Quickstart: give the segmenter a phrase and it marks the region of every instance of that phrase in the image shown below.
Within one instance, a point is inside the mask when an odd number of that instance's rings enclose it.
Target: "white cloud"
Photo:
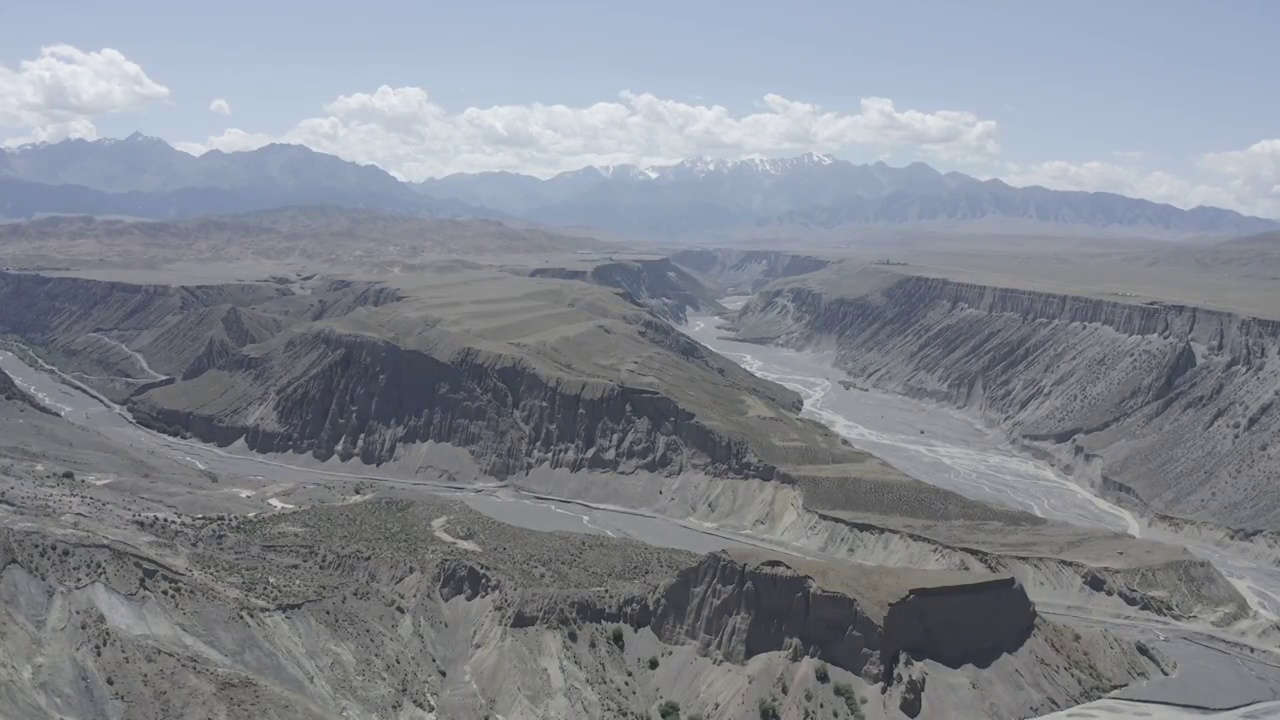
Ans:
[[[219,150],[225,152],[236,152],[253,150],[278,140],[266,134],[249,132],[234,128],[230,128],[217,136],[212,136],[203,143],[179,142],[173,144],[175,148],[193,155],[201,155],[211,150]]]
[[[1031,165],[1006,165],[1000,176],[1009,184],[1017,186],[1038,185],[1053,189],[1118,193],[1188,208],[1204,205],[1228,208],[1247,213],[1274,217],[1280,215],[1280,207],[1269,203],[1257,193],[1226,185],[1203,181],[1192,181],[1164,171],[1153,171],[1130,165],[1099,161],[1080,162],[1050,161]]]
[[[27,135],[6,140],[3,145],[11,146],[33,141],[55,141],[71,137],[95,138],[97,134],[91,118],[99,115],[133,109],[168,98],[170,90],[149,78],[141,67],[116,50],[108,48],[93,52],[86,52],[69,45],[61,44],[43,47],[36,59],[22,61],[16,69],[0,66],[0,127],[15,128]]]
[[[456,172],[508,170],[543,176],[588,165],[664,163],[698,155],[731,156],[845,151],[855,148],[907,148],[942,159],[988,158],[999,153],[996,123],[962,111],[899,110],[886,98],[864,98],[857,113],[840,113],[770,93],[753,112],[735,114],[723,106],[685,103],[644,93],[622,92],[616,100],[575,107],[557,104],[503,105],[452,112],[433,102],[423,88],[381,86],[374,92],[340,96],[324,107],[325,115],[304,120],[278,138],[234,129],[200,143],[185,143],[185,149],[245,149],[274,140],[298,143],[357,162],[376,164],[403,178],[414,180]]]
[[[210,103],[209,110],[213,113],[226,116],[231,114],[231,107],[228,101],[223,98],[216,98]]]
[[[1222,177],[1227,183],[1227,187],[1234,196],[1245,199],[1253,211],[1273,217],[1280,217],[1280,139],[1267,139],[1254,144],[1243,150],[1203,154],[1198,165],[1208,172]]]

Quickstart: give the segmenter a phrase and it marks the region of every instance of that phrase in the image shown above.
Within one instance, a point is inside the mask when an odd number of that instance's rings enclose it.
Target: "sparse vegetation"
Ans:
[[[758,712],[760,720],[780,720],[781,716],[775,703],[772,699],[762,698],[758,704]]]
[[[625,635],[621,626],[615,626],[611,632],[610,638],[612,643],[620,650],[625,649]]]
[[[659,666],[660,662],[658,656],[651,656],[648,661],[648,665],[650,670],[656,670]]]
[[[660,704],[658,711],[659,717],[663,720],[674,720],[680,718],[680,706],[676,701],[670,700],[666,700]]]
[[[839,698],[843,700],[851,716],[855,718],[862,718],[864,715],[862,708],[863,701],[856,692],[851,684],[842,682],[838,682],[833,685],[833,693]]]
[[[814,670],[815,679],[822,684],[827,684],[830,680],[828,665],[824,662],[819,662]]]

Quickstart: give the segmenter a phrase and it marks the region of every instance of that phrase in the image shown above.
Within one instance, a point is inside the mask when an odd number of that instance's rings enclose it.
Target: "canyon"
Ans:
[[[1033,717],[1106,698],[1216,710],[1277,700],[1273,476],[1276,321],[1205,307],[967,281],[842,253],[730,250],[604,252],[554,249],[533,257],[382,257],[346,270],[317,267],[317,252],[278,257],[267,266],[175,263],[139,278],[111,267],[0,272],[0,421],[7,431],[0,452],[0,582],[8,660],[0,673],[3,701],[31,717],[170,716],[178,706],[210,707],[227,716],[356,717],[645,717],[661,711],[729,718],[780,717]]]

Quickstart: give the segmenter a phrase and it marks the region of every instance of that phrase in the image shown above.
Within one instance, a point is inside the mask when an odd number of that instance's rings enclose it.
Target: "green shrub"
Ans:
[[[650,670],[656,670],[659,666],[660,662],[658,656],[651,656],[648,661],[648,663]]]
[[[666,700],[659,706],[658,711],[659,716],[664,720],[678,719],[680,715],[680,707],[678,703],[672,700]]]
[[[824,662],[817,664],[814,672],[816,680],[820,683],[824,684],[828,683],[830,679],[828,665]]]
[[[625,636],[624,632],[620,626],[613,627],[611,634],[611,640],[614,645],[620,649],[625,649]]]

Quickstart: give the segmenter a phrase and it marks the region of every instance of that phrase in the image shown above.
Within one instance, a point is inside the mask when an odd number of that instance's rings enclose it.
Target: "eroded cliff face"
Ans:
[[[745,442],[714,431],[670,398],[652,390],[596,380],[563,377],[534,368],[526,359],[441,340],[435,348],[410,349],[385,340],[329,329],[310,329],[254,353],[240,355],[187,382],[153,390],[134,400],[133,411],[140,416],[187,429],[199,439],[225,446],[241,439],[254,451],[309,453],[322,460],[332,456],[377,465],[396,459],[399,447],[428,442],[446,443],[469,449],[482,472],[501,478],[539,466],[577,470],[642,471],[676,474],[689,470],[772,479],[776,469],[758,459]]]
[[[670,257],[672,261],[696,273],[707,284],[716,288],[724,295],[742,295],[758,292],[773,280],[811,273],[826,267],[830,262],[816,257],[775,251],[718,249],[714,250],[688,250],[675,253]]]
[[[584,281],[618,290],[623,298],[635,305],[648,308],[664,320],[682,323],[686,321],[688,311],[717,310],[719,306],[710,292],[686,270],[667,258],[653,260],[621,261],[603,263],[586,270],[559,268],[538,268],[529,273],[533,277],[547,277]]]
[[[849,596],[820,589],[815,582],[780,562],[750,564],[738,562],[718,552],[681,573],[654,598],[653,627],[658,636],[671,641],[693,641],[703,650],[740,664],[762,653],[796,648],[801,655],[814,655],[869,679],[877,678],[882,661],[879,652],[882,640],[882,627]]]
[[[1135,647],[1098,630],[1066,635],[1039,621],[1024,642],[979,668],[954,669],[929,659],[928,648],[945,646],[970,616],[905,602],[936,637],[929,647],[913,646],[909,672],[881,672],[887,640],[902,633],[848,595],[819,588],[813,580],[779,562],[738,562],[721,553],[700,557],[617,539],[520,531],[471,514],[460,503],[377,501],[236,520],[178,516],[143,520],[105,537],[72,528],[0,527],[0,617],[8,631],[0,639],[0,703],[23,718],[105,717],[127,707],[129,716],[150,720],[178,717],[192,707],[226,717],[593,718],[647,714],[664,698],[676,698],[687,712],[742,720],[758,717],[756,699],[774,697],[787,715],[844,704],[815,670],[828,662],[831,681],[851,681],[866,701],[886,704],[886,717],[986,712],[1017,718],[1079,702],[1159,670]],[[478,545],[462,550],[432,533],[441,518]],[[804,689],[776,697],[778,678]],[[1098,676],[1092,685],[1076,682],[1078,671]],[[980,627],[999,633],[998,616]],[[861,680],[845,673],[844,665],[860,668]],[[580,556],[583,562],[565,565],[565,555]],[[899,694],[914,698],[903,712]]]
[[[931,278],[897,277],[865,271],[838,294],[799,285],[772,289],[751,300],[738,319],[748,334],[797,346],[835,346],[839,367],[882,388],[973,409],[1028,446],[1049,453],[1081,481],[1139,501],[1157,511],[1231,526],[1280,527],[1280,497],[1270,490],[1280,478],[1280,359],[1280,323],[1184,306],[1137,305],[1090,298],[989,287]]]
[[[16,273],[0,273],[0,334],[9,334],[54,353],[61,369],[79,374],[81,378],[119,400],[164,377],[192,378],[218,365],[244,346],[266,341],[289,325],[345,315],[360,307],[379,307],[401,299],[394,289],[373,283],[317,278],[295,283],[235,283],[189,286],[147,285],[69,277],[53,277]]]
[[[952,717],[975,706],[1010,717],[1029,716],[1093,698],[1130,682],[1161,672],[1162,659],[1145,656],[1136,644],[1102,634],[1083,635],[1037,617],[1035,608],[1017,581],[1009,577],[976,578],[949,584],[891,589],[881,584],[899,585],[891,570],[853,580],[852,593],[827,589],[781,560],[741,560],[719,551],[703,557],[651,591],[640,589],[618,595],[591,591],[525,594],[502,604],[511,627],[616,623],[648,629],[666,645],[693,645],[701,655],[743,666],[767,654],[784,653],[792,659],[812,658],[850,672],[872,685],[879,685],[889,716]],[[493,586],[483,571],[466,575],[472,588]],[[982,667],[981,685],[967,679],[957,685],[956,674],[970,673]],[[936,689],[930,693],[925,679],[931,675]]]

